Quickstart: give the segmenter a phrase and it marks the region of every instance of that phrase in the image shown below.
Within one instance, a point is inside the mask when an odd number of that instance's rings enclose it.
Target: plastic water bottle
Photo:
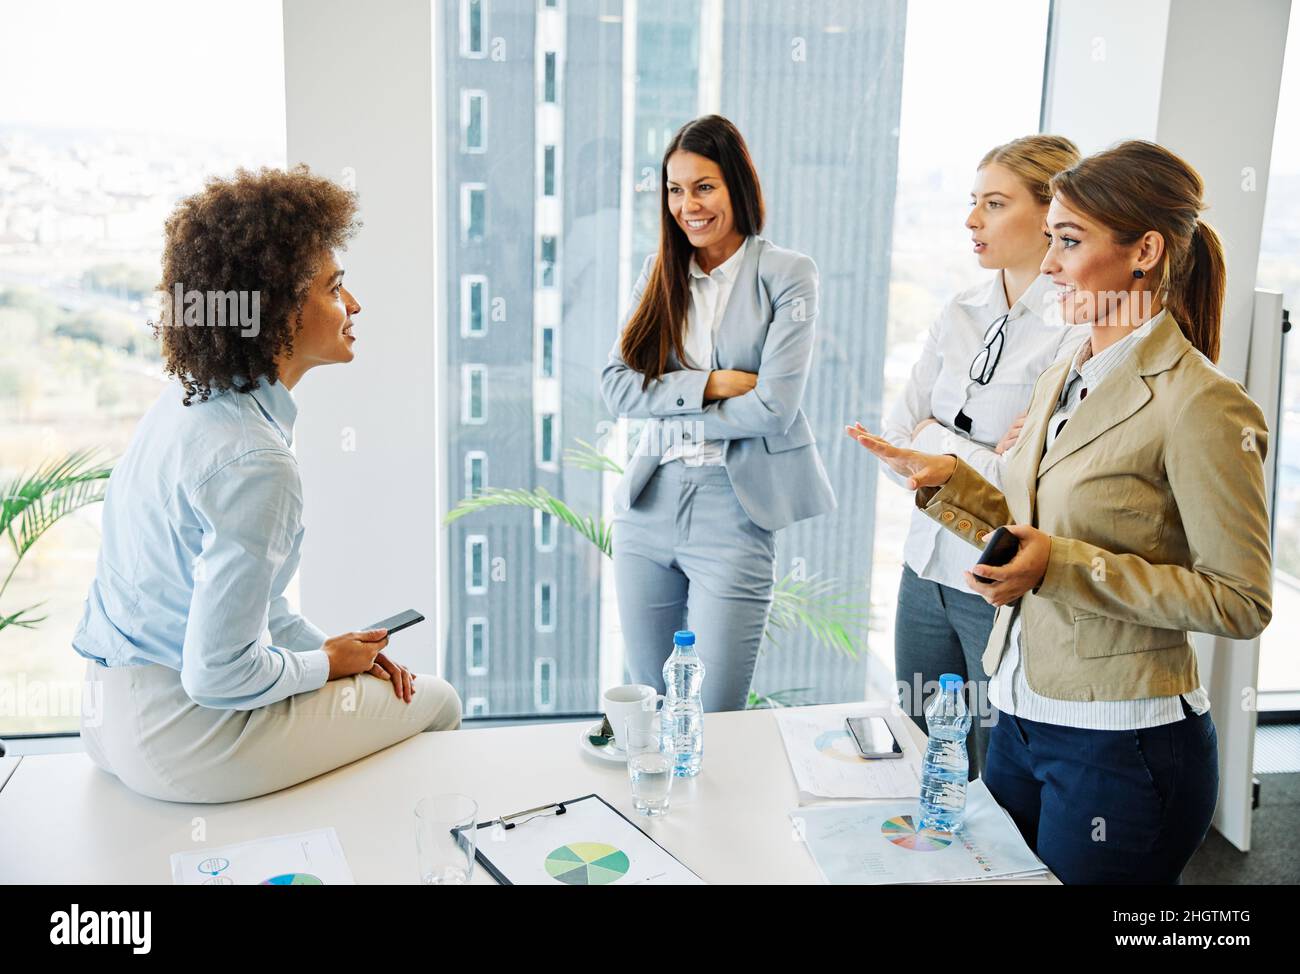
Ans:
[[[699,773],[702,765],[703,747],[703,708],[700,694],[705,668],[695,649],[695,634],[690,631],[679,631],[674,634],[674,650],[665,663],[662,671],[666,690],[661,719],[661,724],[666,741],[665,751],[674,757],[673,775],[680,777],[692,777]]]
[[[928,746],[923,761],[919,814],[916,828],[918,832],[926,828],[946,832],[956,832],[963,826],[966,803],[969,760],[966,742],[972,719],[965,700],[962,677],[948,672],[940,677],[940,687],[927,706],[925,711],[929,736]]]

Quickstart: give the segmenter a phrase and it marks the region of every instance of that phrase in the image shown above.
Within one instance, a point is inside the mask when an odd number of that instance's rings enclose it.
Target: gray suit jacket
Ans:
[[[620,355],[621,335],[646,286],[655,255],[646,259],[601,379],[605,403],[614,415],[650,419],[637,455],[630,461],[614,498],[619,510],[630,508],[659,465],[662,454],[674,440],[724,440],[724,462],[737,497],[751,520],[764,529],[777,530],[793,522],[835,510],[836,501],[801,404],[811,366],[818,305],[818,272],[812,259],[756,236],[750,240],[715,339],[712,367],[758,373],[757,387],[740,397],[705,403],[703,397],[708,371],[684,368],[673,356],[666,373],[642,392],[643,375],[629,367]]]

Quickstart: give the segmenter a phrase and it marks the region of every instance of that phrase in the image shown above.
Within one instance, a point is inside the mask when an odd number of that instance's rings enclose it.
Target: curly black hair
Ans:
[[[310,284],[329,249],[340,247],[361,228],[355,218],[358,205],[356,194],[300,165],[289,169],[237,170],[231,178],[211,178],[201,191],[180,201],[166,222],[161,281],[156,289],[162,292],[160,319],[153,327],[155,338],[160,338],[167,374],[180,380],[185,390],[184,405],[207,400],[214,389],[250,392],[262,377],[278,380],[275,358],[283,350],[292,354],[293,340],[301,325],[301,309]],[[178,285],[183,292],[258,292],[259,320],[254,334],[228,327],[192,327],[184,325],[182,308],[174,307],[173,290]]]

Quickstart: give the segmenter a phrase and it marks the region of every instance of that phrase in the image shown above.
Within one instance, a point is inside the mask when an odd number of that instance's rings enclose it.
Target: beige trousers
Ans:
[[[295,695],[261,708],[247,711],[210,709],[194,703],[183,690],[178,671],[158,664],[106,668],[90,660],[81,723],[82,742],[93,762],[138,793],[167,801],[206,803],[236,801],[280,790],[352,762],[426,730],[449,730],[459,727],[462,704],[455,690],[445,680],[419,673],[411,703],[398,699],[388,681],[365,674],[332,681],[319,690]]]

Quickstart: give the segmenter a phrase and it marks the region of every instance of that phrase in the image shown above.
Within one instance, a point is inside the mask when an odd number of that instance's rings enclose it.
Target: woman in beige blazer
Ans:
[[[1054,178],[1046,229],[1051,245],[1041,267],[1058,286],[1064,320],[1091,329],[1074,358],[1051,367],[1038,379],[1020,439],[1008,456],[999,491],[959,458],[900,449],[857,425],[847,432],[907,480],[921,510],[972,544],[967,585],[999,609],[983,660],[994,708],[985,783],[1045,863],[1065,882],[1174,883],[1209,828],[1218,789],[1217,737],[1188,633],[1200,631],[1243,640],[1259,635],[1271,617],[1271,552],[1263,464],[1268,436],[1263,415],[1241,386],[1216,369],[1225,276],[1221,242],[1201,219],[1203,181],[1187,163],[1156,144],[1131,140],[1094,155]],[[1004,523],[1020,542],[1017,556],[1003,567],[973,566],[989,533]]]

